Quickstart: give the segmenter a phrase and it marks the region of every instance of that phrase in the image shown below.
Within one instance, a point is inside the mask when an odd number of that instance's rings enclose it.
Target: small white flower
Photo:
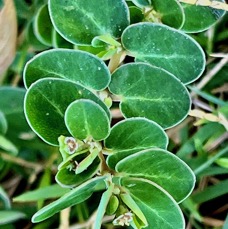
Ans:
[[[113,222],[114,225],[125,226],[123,225],[129,226],[131,221],[133,220],[133,214],[130,212],[126,212],[128,213],[125,213],[116,218]]]

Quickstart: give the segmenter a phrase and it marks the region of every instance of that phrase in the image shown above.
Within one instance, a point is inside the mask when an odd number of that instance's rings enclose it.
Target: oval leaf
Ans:
[[[68,79],[88,88],[96,90],[101,90],[105,89],[108,85],[110,81],[110,73],[107,67],[104,62],[95,56],[86,52],[82,51],[65,49],[55,49],[53,50],[49,50],[37,55],[31,60],[26,64],[24,71],[24,83],[27,88],[33,83],[37,80],[41,78],[52,77],[59,78]]]
[[[150,180],[154,182],[160,186],[165,190],[178,202],[183,201],[186,197],[190,195],[194,187],[195,179],[194,173],[191,170],[183,161],[173,154],[165,150],[161,149],[149,149],[134,154],[127,157],[119,162],[116,166],[116,171],[124,174],[124,176],[131,176],[144,178]]]
[[[52,46],[52,33],[53,27],[50,19],[47,3],[40,8],[35,17],[34,24],[34,31],[36,36],[39,41],[45,45],[50,46]]]
[[[105,178],[103,177],[97,177],[95,178],[90,180],[77,187],[66,194],[59,199],[55,201],[41,209],[33,215],[32,220],[33,224],[44,220],[52,216],[62,210],[82,202],[89,198],[93,193],[96,189],[96,185],[98,185],[103,182]]]
[[[184,229],[185,225],[184,218],[181,211],[179,207],[173,198],[159,186],[152,182],[144,179],[130,178],[122,178],[121,181],[122,185],[125,186],[127,192],[129,192],[143,213],[146,218],[149,225],[147,228],[159,229],[163,228],[168,229]]]
[[[68,1],[50,0],[49,3],[49,10],[52,21],[56,30],[67,40],[75,44],[82,45],[90,45],[94,37],[101,35],[109,34],[117,39],[121,36],[122,32],[129,24],[129,13],[127,5],[124,0],[99,0],[101,1],[93,0],[72,0]]]
[[[71,134],[73,136],[77,139],[82,140],[91,137],[96,141],[99,141],[105,139],[109,133],[109,125],[110,127],[109,119],[106,113],[99,105],[94,102],[90,100],[81,99],[76,101],[75,101],[69,105],[65,113],[65,123],[67,127],[67,128]]]
[[[140,61],[147,62],[155,66],[163,68],[171,73],[178,78],[184,83],[187,84],[192,82],[200,76],[204,70],[205,66],[205,55],[202,49],[194,39],[187,35],[179,31],[164,25],[153,23],[140,23],[133,25],[129,26],[123,33],[122,38],[122,42],[125,48],[135,57],[136,57],[136,61]]]
[[[171,74],[159,68],[143,63],[133,63],[124,65],[115,71],[112,76],[112,80],[109,86],[111,92],[122,97],[122,101],[120,107],[122,112],[125,117],[145,117],[156,122],[164,128],[169,128],[177,124],[187,116],[190,108],[190,98],[187,90],[182,83]]]
[[[134,149],[139,151],[148,148],[153,147],[157,147],[166,149],[168,144],[168,138],[166,134],[162,128],[156,123],[145,118],[130,118],[119,122],[112,127],[110,134],[104,143],[106,148],[110,149],[115,152],[126,150]]]
[[[99,104],[105,111],[109,118],[109,111],[105,104],[97,97],[91,92],[81,86],[66,80],[49,78],[39,80],[32,85],[27,92],[25,98],[25,107],[24,107],[27,120],[32,129],[46,142],[53,145],[58,145],[58,137],[61,135],[68,136],[70,135],[65,125],[64,120],[64,114],[69,104],[78,99],[87,98],[85,99],[90,99]]]
[[[181,4],[183,7],[185,15],[185,22],[182,28],[183,31],[188,33],[192,33],[201,32],[206,30],[216,23],[225,13],[225,11],[216,9],[209,7],[205,7],[197,5],[194,5],[182,3]],[[224,0],[220,0],[221,2],[225,2]]]

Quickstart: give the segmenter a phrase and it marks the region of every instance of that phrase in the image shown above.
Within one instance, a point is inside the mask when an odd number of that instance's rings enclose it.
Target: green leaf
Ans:
[[[6,86],[2,86],[0,89],[0,98],[4,98],[5,99],[0,99],[0,109],[1,111],[4,115],[8,125],[7,138],[10,140],[15,141],[16,138],[21,138],[21,136],[25,133],[31,132],[31,130],[28,125],[24,116],[23,105],[24,98],[25,94],[25,89]]]
[[[61,185],[63,187],[72,187],[77,186],[94,176],[97,172],[99,168],[100,164],[100,161],[97,157],[88,168],[83,172],[79,174],[75,174],[75,171],[70,171],[69,169],[65,168],[62,169],[58,171],[55,177],[57,183]]]
[[[109,88],[112,93],[122,97],[120,108],[125,117],[145,117],[156,122],[164,128],[169,128],[175,126],[187,116],[190,108],[190,98],[187,90],[182,83],[171,74],[164,70],[145,63],[132,63],[130,64],[126,64],[117,69],[113,74]]]
[[[43,200],[54,198],[57,198],[69,192],[69,189],[63,188],[58,185],[59,184],[55,184],[53,185],[52,185],[37,189],[33,191],[30,191],[18,196],[13,199],[14,202],[29,202]]]
[[[224,195],[228,194],[228,188],[227,190],[228,184],[228,179],[221,181],[217,184],[216,185],[210,186],[206,188],[202,191],[194,193],[192,196],[193,201],[198,204],[201,204],[207,201],[209,201],[218,197]]]
[[[185,22],[182,28],[183,31],[188,33],[192,33],[201,32],[206,30],[216,23],[225,13],[225,11],[216,9],[210,7],[206,7],[195,5],[193,5],[182,3],[181,4],[183,7],[185,15]],[[225,2],[224,0],[220,0],[220,2]]]
[[[97,97],[94,94],[83,87],[72,82],[61,79],[46,78],[39,80],[32,85],[27,92],[25,98],[25,112],[27,120],[32,129],[46,142],[53,145],[58,145],[58,137],[61,135],[68,136],[70,135],[65,125],[64,120],[64,114],[69,104],[78,99],[90,99],[97,103],[105,110],[109,117],[110,114],[108,109],[104,103]]]
[[[96,103],[90,100],[82,99],[73,102],[69,105],[65,113],[65,123],[67,128],[73,137],[77,138],[75,139],[83,140],[87,138],[91,138],[92,137],[95,141],[99,141],[105,139],[108,135],[110,126],[109,119],[105,111]]]
[[[67,41],[61,36],[60,35],[57,31],[53,29],[52,32],[52,39],[53,47],[56,48],[60,48],[73,49],[74,47],[75,46],[71,43]]]
[[[179,1],[175,0],[168,0],[164,1],[158,0],[153,0],[152,3],[153,8],[159,15],[162,22],[163,23],[169,26],[179,29],[183,26],[185,19],[184,11]]]
[[[194,187],[195,181],[195,177],[188,165],[173,154],[165,150],[161,149],[149,149],[134,154],[127,157],[119,162],[116,166],[116,171],[121,173],[124,176],[131,176],[144,178],[150,180],[154,182],[160,186],[165,190],[178,202],[182,201],[189,196],[192,191]]]
[[[147,6],[150,6],[151,4],[151,0],[130,0],[137,6],[143,8]]]
[[[119,122],[115,125],[112,128],[109,136],[106,138],[104,143],[106,148],[110,149],[115,152],[132,149],[141,150],[152,147],[157,147],[161,148],[166,149],[168,144],[168,138],[164,130],[156,123],[145,118],[130,118]]]
[[[8,124],[5,116],[3,112],[0,111],[0,134],[5,134],[6,133],[8,128]]]
[[[23,218],[26,218],[26,215],[23,213],[18,211],[10,210],[0,210],[0,225],[8,224]]]
[[[115,214],[115,213],[119,206],[119,200],[117,196],[113,195],[110,197],[110,198],[109,202],[106,208],[106,213],[107,215],[111,215]]]
[[[10,199],[9,198],[7,194],[4,189],[0,186],[0,201],[1,199],[6,209],[10,209],[11,207]]]
[[[129,14],[127,5],[124,0],[99,0],[101,1],[93,0],[73,0],[67,1],[49,0],[49,10],[52,22],[56,30],[67,40],[75,44],[82,45],[90,45],[94,37],[101,35],[109,34],[115,38],[119,38],[122,32],[129,24]]]
[[[103,217],[106,211],[106,208],[113,192],[114,188],[114,184],[110,184],[110,185],[107,190],[103,193],[100,201],[99,206],[97,210],[97,213],[96,218],[94,224],[94,228],[101,228],[102,222]]]
[[[181,211],[179,207],[173,198],[165,191],[159,186],[153,182],[144,179],[130,178],[122,178],[121,181],[122,185],[124,186],[126,190],[132,197],[143,213],[146,218],[149,225],[147,228],[159,229],[163,228],[168,229],[184,229],[185,225],[184,218]]]
[[[38,40],[45,45],[50,46],[52,46],[52,31],[53,27],[51,22],[48,10],[48,8],[47,4],[46,4],[41,7],[40,8],[37,13],[34,20],[34,32]]]
[[[142,21],[144,18],[144,14],[143,16],[142,10],[137,7],[133,6],[131,6],[129,7],[130,15],[130,20],[131,24],[137,23]]]
[[[52,216],[62,210],[82,202],[89,198],[96,189],[96,185],[99,185],[99,183],[104,182],[105,177],[97,177],[92,179],[72,190],[63,196],[59,199],[46,206],[37,212],[33,215],[32,220],[33,223],[37,223],[46,219]]]
[[[95,56],[86,52],[77,50],[61,49],[52,49],[54,50],[49,50],[37,55],[26,64],[24,71],[24,83],[27,88],[33,83],[39,79],[42,78],[50,77],[67,79],[82,85],[82,86],[96,90],[101,90],[105,89],[108,85],[110,81],[110,73],[107,67],[103,61],[99,59]]]
[[[106,160],[107,164],[111,169],[115,170],[115,167],[117,163],[126,157],[128,157],[128,156],[136,153],[140,151],[140,150],[136,148],[136,149],[123,150],[123,151],[116,152],[112,154],[108,155],[107,159]]]
[[[18,154],[18,150],[16,146],[8,139],[4,136],[0,135],[0,148],[1,148],[7,152],[15,156]]]
[[[123,193],[125,194],[120,194],[120,196],[122,200],[131,210],[143,223],[143,224],[148,226],[147,220],[146,219],[144,215],[138,206],[133,199],[128,193]]]
[[[205,66],[205,55],[202,49],[194,39],[187,35],[177,30],[164,25],[153,23],[139,23],[130,26],[125,29],[122,35],[122,41],[123,45],[127,51],[129,51],[132,56],[136,57],[136,61],[140,61],[147,62],[155,66],[160,67],[168,71],[178,78],[184,83],[186,84],[190,83],[194,81],[203,73]]]

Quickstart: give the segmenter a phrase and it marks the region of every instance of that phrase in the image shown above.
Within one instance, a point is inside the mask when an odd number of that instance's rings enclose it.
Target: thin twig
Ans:
[[[216,75],[223,67],[224,66],[227,64],[228,60],[228,54],[227,56],[220,60],[220,62],[205,75],[201,81],[196,87],[200,90],[201,89]],[[196,94],[193,92],[192,91],[191,96],[193,96]]]
[[[12,156],[8,154],[6,154],[2,152],[0,152],[2,158],[7,161],[21,166],[24,167],[36,170],[36,171],[40,171],[44,168],[43,167],[42,165],[31,162],[29,162],[23,159]]]

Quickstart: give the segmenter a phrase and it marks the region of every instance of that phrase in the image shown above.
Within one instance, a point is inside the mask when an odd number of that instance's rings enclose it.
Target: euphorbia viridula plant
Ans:
[[[94,228],[100,229],[104,215],[113,215],[113,224],[119,226],[130,225],[134,228],[173,229],[186,228],[183,215],[178,204],[188,197],[194,188],[195,176],[186,163],[167,150],[168,140],[165,130],[178,124],[187,116],[191,105],[191,100],[186,86],[200,77],[205,67],[205,54],[200,46],[188,33],[192,33],[207,30],[225,13],[211,8],[184,4],[176,0],[134,0],[130,1],[118,0],[71,0],[65,1],[49,0],[48,5],[42,6],[35,18],[36,31],[40,39],[56,48],[42,52],[27,63],[24,72],[24,81],[27,91],[24,102],[25,115],[29,124],[35,133],[48,144],[58,147],[62,157],[55,179],[58,184],[69,189],[68,193],[38,211],[32,218],[32,222],[39,222],[66,208],[87,200],[95,191],[103,192],[96,214]],[[123,118],[111,126],[112,108],[118,106]],[[63,42],[75,44],[74,49],[61,49]],[[42,30],[42,18],[46,18],[49,32]],[[199,21],[197,17],[202,17]]]

